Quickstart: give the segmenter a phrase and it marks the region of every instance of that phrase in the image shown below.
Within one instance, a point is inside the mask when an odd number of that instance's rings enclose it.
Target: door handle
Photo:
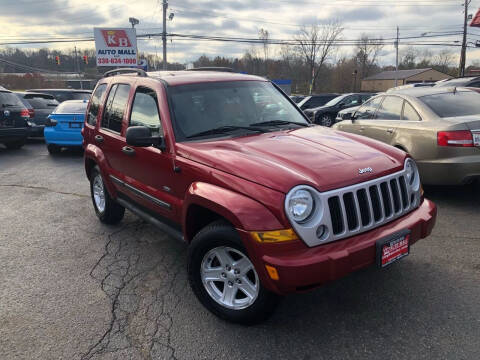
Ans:
[[[98,143],[102,143],[104,142],[104,138],[102,136],[98,135],[95,136],[95,141]]]
[[[135,154],[135,150],[133,148],[126,146],[125,145],[122,149],[122,152],[130,156],[136,155]]]
[[[388,134],[389,132],[390,134],[393,133],[394,129],[393,128],[389,128],[386,130]]]

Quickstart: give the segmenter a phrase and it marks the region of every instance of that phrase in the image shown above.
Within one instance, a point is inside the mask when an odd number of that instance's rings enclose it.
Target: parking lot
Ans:
[[[93,210],[81,152],[66,152],[50,157],[43,142],[31,142],[19,151],[0,150],[0,358],[5,359],[30,358],[47,359],[336,359],[478,359],[480,355],[480,223],[479,219],[480,185],[428,188],[425,195],[437,203],[439,210],[437,224],[431,236],[412,247],[410,256],[384,270],[370,268],[314,291],[285,298],[272,318],[261,325],[250,327],[234,325],[217,319],[199,303],[188,286],[186,274],[186,245],[170,238],[129,213],[119,226],[105,226],[98,221]]]

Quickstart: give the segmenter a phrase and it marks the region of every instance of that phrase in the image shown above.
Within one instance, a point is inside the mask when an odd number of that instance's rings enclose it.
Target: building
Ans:
[[[399,86],[414,83],[419,83],[434,82],[446,79],[451,79],[452,76],[438,71],[431,68],[425,68],[423,69],[402,70],[396,71],[385,71],[375,75],[363,79],[361,85],[361,90],[365,92],[383,92],[395,86],[395,78],[397,78],[397,86]]]

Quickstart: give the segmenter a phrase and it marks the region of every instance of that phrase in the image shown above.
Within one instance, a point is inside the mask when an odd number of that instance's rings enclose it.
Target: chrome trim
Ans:
[[[325,192],[320,192],[310,186],[304,185],[300,185],[291,189],[287,195],[285,201],[285,211],[293,228],[303,241],[310,247],[316,246],[335,241],[366,232],[375,229],[404,215],[417,208],[420,204],[421,195],[419,185],[417,189],[413,189],[407,184],[406,175],[406,166],[402,171],[365,182]],[[289,217],[288,205],[290,197],[299,189],[305,189],[310,191],[317,205],[314,212],[305,223],[298,223]],[[343,227],[343,231],[338,234],[333,234],[332,218],[328,201],[331,197],[338,197],[340,204],[340,211],[342,215]],[[343,196],[351,192],[353,196],[354,207],[358,223],[355,229],[350,230],[348,226],[347,213]],[[360,203],[358,197],[358,191],[362,189],[366,191],[369,217],[371,219],[367,225],[363,225],[360,210]],[[377,190],[380,204],[381,218],[375,222],[371,196],[369,191],[372,186]],[[380,184],[387,182],[387,187],[390,199],[391,214],[386,216]],[[393,178],[396,180],[400,204],[400,211],[395,212],[395,206],[390,182]],[[328,236],[318,240],[316,233],[317,228],[322,225],[328,226],[329,232]],[[404,206],[401,189],[400,179],[403,176],[405,180],[407,199],[407,206]],[[413,203],[411,200],[413,194]]]
[[[112,175],[108,175],[112,180],[113,181],[119,185],[131,191],[137,195],[157,205],[166,209],[171,210],[171,204],[170,204],[150,195],[123,181]]]

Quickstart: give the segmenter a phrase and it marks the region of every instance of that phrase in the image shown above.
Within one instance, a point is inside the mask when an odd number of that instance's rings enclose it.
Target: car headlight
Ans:
[[[289,217],[298,223],[301,223],[308,219],[313,212],[315,208],[315,202],[313,197],[311,193],[306,189],[297,189],[289,196],[287,204],[287,209]]]
[[[411,188],[414,191],[419,191],[420,187],[420,178],[418,168],[414,160],[410,158],[406,160],[405,165],[406,178],[407,186]]]

